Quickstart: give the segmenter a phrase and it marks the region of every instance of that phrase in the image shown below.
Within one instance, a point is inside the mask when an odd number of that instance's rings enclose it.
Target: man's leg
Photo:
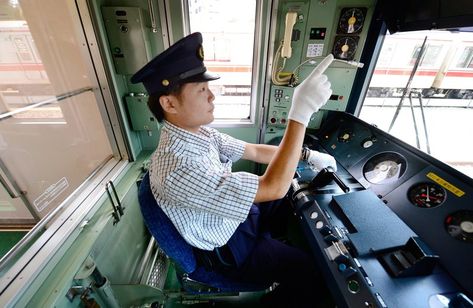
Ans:
[[[285,236],[287,232],[288,220],[293,213],[293,210],[289,202],[286,198],[283,198],[278,200],[256,204],[260,211],[259,222],[260,228],[260,232],[270,232],[273,238],[280,238]]]
[[[268,294],[264,300],[269,306],[276,307],[315,307],[317,302],[317,298],[323,294],[317,292],[324,286],[321,276],[316,268],[315,263],[307,253],[297,248],[285,244],[269,237],[259,237],[257,241],[256,247],[242,266],[230,274],[239,280],[265,283],[278,282],[279,286],[272,292]]]

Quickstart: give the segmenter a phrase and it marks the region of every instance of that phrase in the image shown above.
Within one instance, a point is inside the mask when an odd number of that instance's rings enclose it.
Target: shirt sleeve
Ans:
[[[222,155],[233,162],[238,161],[243,156],[246,144],[244,141],[234,138],[227,134],[221,133],[216,130],[212,129],[211,133],[214,141],[215,141],[221,155]]]
[[[258,176],[247,172],[227,172],[223,171],[219,172],[212,171],[197,163],[192,163],[192,166],[181,167],[167,177],[165,181],[165,189],[166,197],[172,199],[180,204],[184,206],[191,207],[216,215],[243,222],[246,218],[253,203],[258,187]]]

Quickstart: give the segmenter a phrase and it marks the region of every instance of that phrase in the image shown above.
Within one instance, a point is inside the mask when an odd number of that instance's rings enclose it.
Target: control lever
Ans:
[[[341,188],[344,193],[349,193],[350,189],[340,178],[335,172],[332,167],[327,167],[323,169],[322,169],[312,180],[310,184],[311,187],[319,188],[328,185],[332,180]]]

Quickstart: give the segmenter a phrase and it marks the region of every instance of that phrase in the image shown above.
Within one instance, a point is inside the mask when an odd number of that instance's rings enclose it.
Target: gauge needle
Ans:
[[[425,201],[426,199],[426,201],[435,200],[442,199],[439,197],[430,196],[427,194],[422,194],[419,196],[424,197],[426,197]]]
[[[427,190],[426,188],[427,197],[426,195],[426,201],[429,202],[430,202],[429,193],[429,188],[430,187],[426,186]]]

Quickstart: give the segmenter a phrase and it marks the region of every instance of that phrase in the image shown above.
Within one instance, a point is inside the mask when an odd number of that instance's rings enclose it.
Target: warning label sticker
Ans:
[[[33,203],[37,210],[40,212],[44,209],[56,198],[69,186],[67,179],[64,177],[61,179],[56,183],[48,187],[44,193],[40,195],[37,199],[35,199]]]

